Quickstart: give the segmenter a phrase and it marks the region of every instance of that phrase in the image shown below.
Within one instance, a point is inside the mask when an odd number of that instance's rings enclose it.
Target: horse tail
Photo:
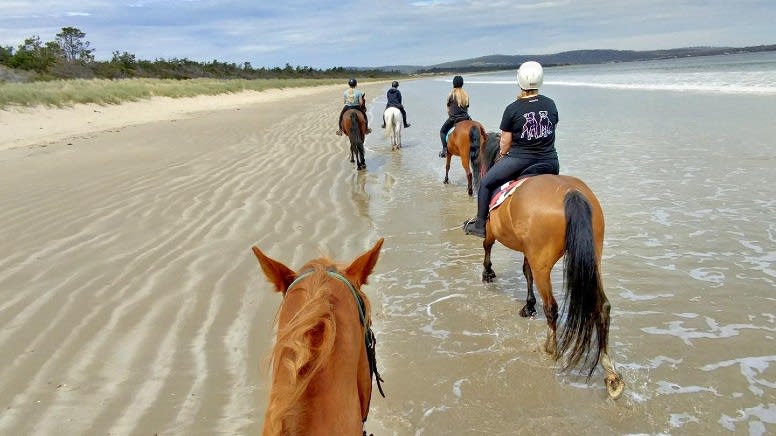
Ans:
[[[361,129],[359,121],[358,114],[356,109],[351,109],[350,116],[350,128],[348,134],[351,144],[357,144],[361,143]]]
[[[470,162],[474,163],[476,159],[479,154],[480,148],[480,128],[475,123],[470,129],[469,135],[470,143],[470,152],[469,150],[470,158]]]
[[[281,434],[283,420],[292,410],[306,390],[312,380],[321,370],[333,354],[336,332],[336,319],[330,300],[328,286],[324,286],[322,281],[307,286],[293,289],[295,293],[306,293],[308,298],[297,312],[285,326],[277,332],[276,344],[272,352],[273,386],[270,401],[265,418],[265,429],[275,429],[264,434]],[[321,280],[334,280],[323,273]],[[285,370],[280,372],[281,367]]]
[[[608,337],[608,327],[607,317],[602,316],[603,304],[605,300],[596,254],[592,226],[592,209],[590,203],[578,190],[568,191],[564,199],[566,221],[565,248],[565,259],[564,263],[566,288],[565,303],[568,312],[560,334],[558,356],[563,356],[566,352],[570,352],[564,369],[569,369],[583,363],[582,369],[587,371],[590,378],[602,354],[606,350]],[[594,334],[597,339],[597,346],[591,350]]]

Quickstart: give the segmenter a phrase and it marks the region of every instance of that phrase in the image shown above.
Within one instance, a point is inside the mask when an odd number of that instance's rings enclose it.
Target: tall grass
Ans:
[[[12,106],[48,106],[63,107],[81,103],[94,103],[104,105],[146,99],[156,96],[163,96],[175,98],[233,93],[249,90],[261,91],[268,89],[276,89],[298,87],[305,87],[344,83],[342,78],[336,79],[263,79],[249,80],[239,79],[229,80],[207,79],[176,80],[166,79],[125,79],[119,80],[85,79],[51,81],[47,82],[13,83],[0,82],[0,109]]]

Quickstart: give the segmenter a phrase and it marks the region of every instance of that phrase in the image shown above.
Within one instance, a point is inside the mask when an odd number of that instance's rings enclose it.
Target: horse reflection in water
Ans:
[[[331,435],[336,434],[361,435],[369,411],[373,374],[381,391],[381,379],[376,367],[374,336],[371,329],[371,309],[369,301],[361,289],[376,265],[384,239],[380,239],[374,247],[355,259],[349,266],[342,268],[336,266],[333,261],[323,258],[310,261],[297,273],[279,262],[268,257],[257,247],[252,248],[266,277],[284,297],[277,316],[277,338],[271,355],[272,375],[270,397],[264,420],[263,435]]]
[[[587,185],[577,178],[569,176],[542,174],[528,177],[502,204],[491,211],[486,227],[482,281],[493,282],[496,276],[491,264],[491,250],[496,241],[511,249],[524,253],[523,271],[527,282],[527,303],[520,311],[521,316],[530,317],[536,314],[533,286],[535,282],[541,298],[549,329],[544,349],[558,361],[565,356],[564,371],[578,366],[587,371],[588,379],[600,362],[605,373],[605,383],[610,397],[618,399],[624,389],[624,383],[607,351],[610,320],[610,304],[604,292],[601,274],[601,262],[604,234],[604,216],[599,201]],[[559,316],[558,305],[552,293],[551,270],[565,253],[564,280],[566,288],[565,305],[567,312],[557,337]],[[482,144],[476,163],[484,175],[495,162],[499,146],[499,136],[491,133],[491,140]]]

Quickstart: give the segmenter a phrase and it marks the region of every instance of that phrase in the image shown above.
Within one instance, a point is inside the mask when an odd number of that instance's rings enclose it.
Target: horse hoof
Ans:
[[[355,160],[354,159],[350,159],[350,163],[355,163]]]
[[[482,276],[482,281],[486,283],[492,283],[496,277],[496,276],[495,272],[491,271],[483,271]]]
[[[527,306],[525,306],[520,310],[519,315],[522,317],[527,318],[531,318],[535,317],[536,313],[537,313],[535,309],[536,308],[530,308]]]
[[[611,399],[616,400],[620,398],[625,388],[625,384],[619,375],[607,375],[605,380],[608,394]]]

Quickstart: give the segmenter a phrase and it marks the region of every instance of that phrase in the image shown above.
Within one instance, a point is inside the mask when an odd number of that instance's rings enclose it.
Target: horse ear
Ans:
[[[384,239],[380,238],[376,243],[374,247],[354,260],[345,270],[345,274],[357,288],[363,284],[367,284],[367,277],[371,274],[377,262]]]
[[[289,286],[297,276],[295,272],[283,264],[267,256],[257,247],[253,245],[252,250],[269,282],[275,286],[277,292],[285,292]]]

